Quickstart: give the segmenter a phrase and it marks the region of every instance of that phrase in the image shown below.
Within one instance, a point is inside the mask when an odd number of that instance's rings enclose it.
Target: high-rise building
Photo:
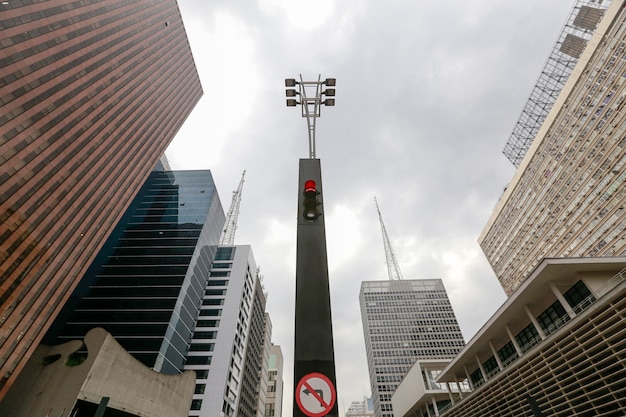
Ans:
[[[280,346],[272,344],[270,349],[268,371],[268,380],[266,404],[265,417],[282,417],[282,403],[284,391],[283,376],[283,359],[282,350]]]
[[[182,371],[196,322],[225,217],[210,171],[153,171],[150,176],[107,241],[45,337],[45,342],[50,345],[82,338],[94,327],[103,327],[131,354],[145,365],[163,373],[175,374]]]
[[[185,370],[194,370],[197,375],[196,391],[191,407],[190,416],[213,417],[249,417],[265,414],[265,392],[261,393],[267,385],[269,342],[270,323],[264,311],[266,298],[250,245],[220,246],[211,269],[198,319],[189,350]]]
[[[374,409],[376,417],[393,417],[391,397],[400,382],[418,359],[451,359],[463,349],[464,340],[441,279],[429,279],[427,280],[406,280],[366,281],[362,282],[359,296]]]
[[[623,56],[626,49],[625,1],[612,1],[580,57],[577,64],[507,188],[497,204],[492,215],[479,238],[479,242],[506,293],[510,296],[526,279],[544,258],[561,257],[601,257],[626,255],[626,109],[623,104],[626,97],[626,61]]]
[[[57,314],[177,131],[203,93],[176,1],[134,2],[119,0],[89,0],[77,2],[20,0],[0,2],[0,311],[0,398],[4,394],[38,344],[53,318]]]

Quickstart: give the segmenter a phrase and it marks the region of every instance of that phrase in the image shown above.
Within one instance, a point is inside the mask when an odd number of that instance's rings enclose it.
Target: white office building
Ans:
[[[464,347],[464,340],[441,279],[428,279],[426,280],[404,280],[370,281],[362,282],[359,296],[375,417],[393,417],[391,398],[398,385],[418,359],[453,359]]]
[[[265,312],[266,298],[250,245],[219,246],[213,263],[186,363],[185,370],[194,370],[197,376],[196,387],[189,415],[193,417],[244,417],[263,416],[265,411],[265,388],[267,384],[267,372],[271,324]]]

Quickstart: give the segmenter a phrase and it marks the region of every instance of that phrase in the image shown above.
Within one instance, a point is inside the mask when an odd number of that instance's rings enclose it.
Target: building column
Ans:
[[[508,325],[509,324],[505,325],[505,329],[517,353],[519,357],[521,357],[523,353],[516,339],[513,335]]]
[[[572,308],[562,294],[554,284],[553,282],[549,282],[549,286],[552,291],[558,300],[564,308],[571,319],[572,319],[577,316],[576,315]]]
[[[430,398],[431,399],[433,407],[435,414],[436,417],[439,417],[439,413],[437,405],[437,403],[434,396]]]
[[[450,400],[453,406],[455,404],[455,400],[453,396],[453,394],[450,387],[450,384],[446,382],[446,385]]]
[[[471,390],[474,391],[475,389],[474,385],[471,379],[470,374],[466,366],[464,365],[463,367],[466,374],[466,377]]]
[[[546,340],[546,336],[544,332],[539,323],[534,316],[530,311],[527,305],[525,305],[524,308],[528,316],[542,340]]]
[[[475,358],[480,370],[483,377],[484,382],[487,382],[487,375],[481,362],[478,356],[479,355],[475,355]]]
[[[455,383],[456,383],[459,394],[460,399],[462,400],[464,398],[463,395],[463,391],[461,386],[456,377],[455,378]]]
[[[504,367],[494,346],[493,345],[492,341],[490,339],[489,344],[489,345],[495,358],[498,365],[500,371],[504,371]]]

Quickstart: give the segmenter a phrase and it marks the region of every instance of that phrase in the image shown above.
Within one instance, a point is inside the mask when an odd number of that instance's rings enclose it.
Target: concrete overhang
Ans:
[[[493,354],[490,349],[490,342],[508,337],[505,330],[505,326],[529,320],[524,309],[528,306],[535,304],[543,305],[547,299],[553,300],[554,296],[549,287],[549,282],[558,285],[573,285],[580,279],[581,275],[597,274],[611,276],[626,268],[626,257],[601,257],[597,258],[548,258],[543,260],[520,286],[503,304],[472,338],[465,347],[450,363],[438,377],[438,382],[446,382],[461,381],[466,378],[465,366],[471,366],[474,370],[477,366],[476,357],[488,355],[483,361]]]

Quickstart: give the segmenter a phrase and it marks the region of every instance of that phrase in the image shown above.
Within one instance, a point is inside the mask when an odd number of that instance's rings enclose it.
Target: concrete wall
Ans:
[[[0,416],[22,417],[58,415],[64,410],[64,415],[69,415],[78,399],[98,404],[103,397],[109,397],[108,407],[113,408],[144,417],[187,417],[195,385],[195,374],[189,371],[179,375],[164,375],[146,367],[134,358],[119,345],[112,336],[102,329],[98,328],[90,331],[85,337],[88,353],[87,360],[76,366],[67,366],[66,363],[71,354],[82,346],[82,341],[74,341],[56,346],[39,346],[7,395],[0,404]],[[47,365],[43,364],[44,358],[60,354],[59,360]]]

